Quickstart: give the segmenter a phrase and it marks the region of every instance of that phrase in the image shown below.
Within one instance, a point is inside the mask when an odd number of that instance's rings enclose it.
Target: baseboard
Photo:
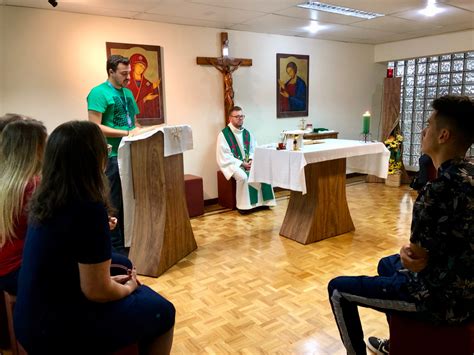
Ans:
[[[349,178],[353,178],[361,176],[364,176],[368,174],[354,173],[348,173],[350,174],[346,174],[346,179]]]
[[[208,206],[218,204],[218,198],[214,198],[210,199],[204,200],[204,206]]]
[[[204,202],[204,206],[209,206],[218,204],[218,198],[213,198],[211,199],[205,199]],[[351,174],[346,174],[346,178],[353,178],[366,175],[367,174],[355,173],[349,173]],[[274,187],[274,192],[278,192],[287,191],[289,190],[284,188],[278,187]]]

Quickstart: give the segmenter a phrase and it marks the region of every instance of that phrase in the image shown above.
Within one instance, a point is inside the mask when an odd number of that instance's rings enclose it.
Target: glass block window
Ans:
[[[408,169],[418,170],[418,160],[421,154],[421,133],[428,119],[432,112],[431,103],[435,98],[448,94],[467,95],[474,99],[474,51],[463,53],[458,53],[397,61],[388,63],[388,67],[394,68],[395,76],[402,77],[401,92],[401,107],[400,118],[401,132],[404,137],[403,150],[403,162]],[[471,147],[469,154],[474,157],[474,147]]]

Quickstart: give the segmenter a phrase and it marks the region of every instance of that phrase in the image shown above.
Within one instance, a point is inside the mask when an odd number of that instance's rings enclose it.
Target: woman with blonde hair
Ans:
[[[29,200],[39,182],[39,177],[47,133],[45,126],[41,122],[31,119],[22,118],[9,123],[5,126],[0,135],[0,272],[0,289],[13,294],[17,293],[17,280],[22,258],[23,249],[27,227],[27,208]]]

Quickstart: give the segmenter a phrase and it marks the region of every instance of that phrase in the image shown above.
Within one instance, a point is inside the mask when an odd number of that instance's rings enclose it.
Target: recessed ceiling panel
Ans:
[[[168,16],[172,16],[184,18],[196,19],[219,22],[221,21],[228,22],[241,23],[248,20],[264,15],[263,13],[241,10],[231,10],[227,8],[193,3],[181,1],[174,1],[169,0],[165,1],[162,1],[159,5],[152,8],[149,13]]]
[[[223,7],[233,9],[238,9],[250,11],[255,11],[267,13],[271,13],[290,8],[295,6],[301,3],[306,1],[304,0],[187,0],[190,2],[198,4],[205,4],[215,6]]]

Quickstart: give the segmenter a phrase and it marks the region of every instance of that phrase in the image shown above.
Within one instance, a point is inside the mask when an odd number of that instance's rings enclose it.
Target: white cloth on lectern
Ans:
[[[193,146],[192,131],[190,126],[184,125],[179,126],[167,126],[163,127],[164,139],[164,155],[165,157],[181,153],[187,150],[192,150]]]
[[[131,159],[130,144],[135,141],[146,139],[161,131],[164,136],[164,157],[182,153],[187,150],[193,149],[192,128],[188,125],[178,125],[176,126],[163,126],[133,137],[126,137],[122,138],[118,151],[118,162],[121,181],[123,202],[124,220],[124,241],[125,247],[130,247],[131,244],[134,221],[135,204],[133,190],[133,177],[131,163]]]
[[[258,190],[258,200],[256,204],[251,204],[248,186],[248,178],[245,172],[240,167],[243,161],[234,157],[230,147],[226,140],[224,133],[220,132],[217,139],[216,152],[216,158],[218,166],[227,180],[229,180],[233,177],[236,181],[236,204],[238,209],[246,210],[261,206],[276,206],[276,201],[274,199],[263,201],[261,188],[261,184],[252,184],[252,187]],[[237,141],[240,151],[244,157],[245,154],[242,131],[236,128],[231,124],[228,124]],[[250,137],[249,154],[248,158],[253,160],[253,158],[256,142],[252,134],[249,131]]]

